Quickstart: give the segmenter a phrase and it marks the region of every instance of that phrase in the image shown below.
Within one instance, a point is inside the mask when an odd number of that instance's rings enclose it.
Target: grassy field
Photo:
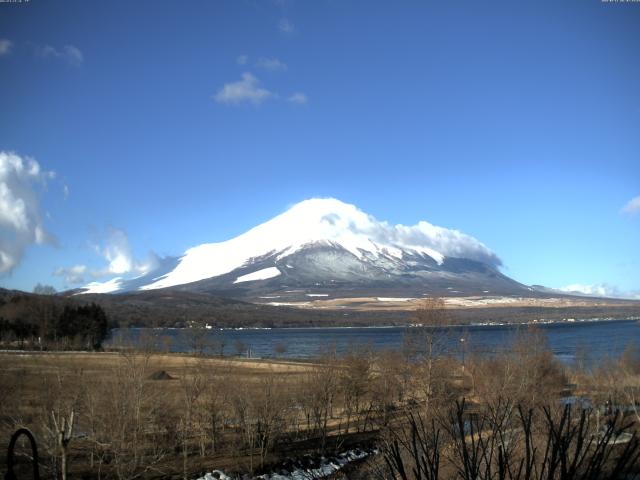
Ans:
[[[323,365],[300,362],[227,358],[212,358],[163,353],[61,352],[0,352],[0,382],[4,387],[0,393],[1,449],[5,450],[12,430],[24,425],[36,434],[46,475],[52,475],[60,466],[56,459],[54,418],[68,418],[72,410],[75,416],[74,432],[69,443],[68,460],[70,472],[92,478],[99,468],[101,476],[121,478],[142,475],[149,478],[194,477],[206,469],[219,468],[229,471],[254,471],[286,455],[301,455],[319,450],[313,441],[320,435],[327,448],[336,442],[329,437],[337,433],[344,433],[343,418],[337,405],[331,414],[317,405],[313,413],[311,382],[329,376],[333,385],[335,370]],[[339,438],[343,448],[352,443],[370,440],[371,434],[362,435],[352,427],[351,440],[344,434]],[[140,450],[143,461],[132,460],[132,450]],[[301,403],[307,403],[307,413],[302,412]]]

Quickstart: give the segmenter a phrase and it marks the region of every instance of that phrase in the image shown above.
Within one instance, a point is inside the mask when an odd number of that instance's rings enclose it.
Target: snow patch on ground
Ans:
[[[382,302],[406,302],[410,301],[415,300],[415,298],[409,297],[377,297],[376,300]]]
[[[234,282],[234,284],[250,281],[262,280],[276,277],[281,274],[280,270],[276,267],[269,267],[238,277]]]
[[[510,304],[522,301],[522,298],[514,297],[495,296],[491,297],[469,297],[447,298],[443,299],[447,305],[468,306],[490,305],[497,304]]]
[[[351,462],[364,459],[377,452],[377,449],[369,452],[358,449],[345,452],[333,457],[328,458],[322,457],[319,462],[311,462],[316,464],[315,465],[304,467],[304,461],[299,461],[291,462],[291,470],[281,468],[280,473],[272,473],[260,475],[253,478],[263,480],[304,480],[325,478],[335,473]],[[196,480],[234,480],[234,477],[230,477],[220,470],[214,470],[210,473],[206,473],[203,477],[200,477]]]
[[[330,295],[328,294],[306,294],[307,297],[327,297]]]
[[[268,302],[267,305],[276,306],[303,306],[310,305],[310,302]]]

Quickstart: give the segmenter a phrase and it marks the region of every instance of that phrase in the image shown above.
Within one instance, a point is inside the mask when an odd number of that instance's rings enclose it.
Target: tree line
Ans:
[[[15,295],[0,306],[0,344],[7,348],[52,349],[74,349],[93,350],[100,349],[109,332],[111,325],[103,308],[94,303],[84,305],[75,303],[67,299],[45,295]]]

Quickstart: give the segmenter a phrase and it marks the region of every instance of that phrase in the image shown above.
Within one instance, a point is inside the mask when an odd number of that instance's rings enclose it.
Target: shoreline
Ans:
[[[439,327],[421,324],[389,325],[356,325],[316,326],[266,327],[217,327],[212,328],[204,327],[141,327],[137,326],[123,327],[119,327],[111,330],[175,330],[179,331],[186,330],[202,330],[216,332],[260,331],[297,330],[327,330],[350,329],[372,329],[415,328],[440,328],[447,329],[451,328],[480,327],[510,327],[540,325],[553,325],[564,324],[571,325],[575,324],[592,323],[625,322],[640,321],[640,316],[633,316],[626,318],[617,318],[613,317],[597,318],[569,318],[561,320],[545,319],[538,319],[520,322],[499,322],[461,323],[446,325]]]

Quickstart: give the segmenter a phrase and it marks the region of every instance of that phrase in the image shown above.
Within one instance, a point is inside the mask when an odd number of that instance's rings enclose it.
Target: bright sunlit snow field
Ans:
[[[365,255],[375,257],[402,258],[406,254],[426,255],[441,265],[446,256],[470,258],[492,265],[500,265],[497,256],[478,240],[461,232],[436,226],[424,221],[412,226],[394,225],[376,219],[353,206],[334,199],[308,199],[295,205],[285,212],[237,237],[224,242],[204,244],[188,249],[173,270],[155,278],[149,283],[138,288],[145,290],[169,287],[193,282],[222,275],[249,264],[251,260],[275,253],[279,260],[295,253],[307,245],[324,243],[341,247],[359,259]],[[273,278],[281,273],[275,266],[239,276],[234,283],[238,283]],[[90,293],[117,291],[121,286],[115,279],[103,284],[95,283],[88,286]]]

